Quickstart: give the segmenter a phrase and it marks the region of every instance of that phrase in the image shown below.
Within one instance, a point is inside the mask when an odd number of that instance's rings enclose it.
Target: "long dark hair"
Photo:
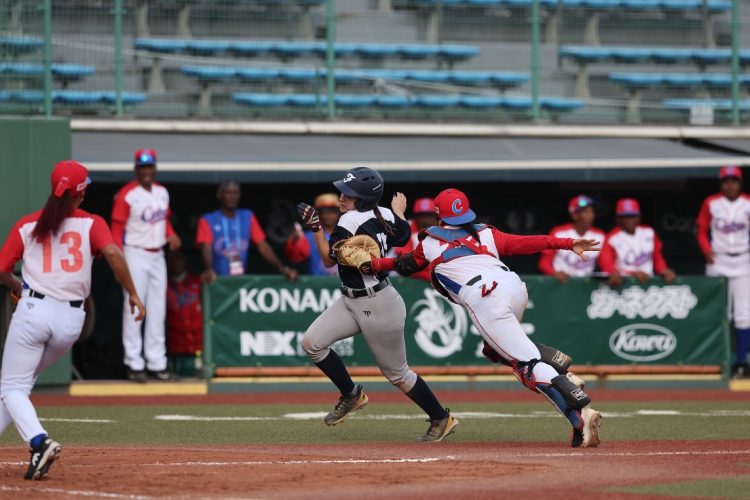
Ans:
[[[388,223],[383,217],[377,205],[373,209],[374,214],[379,222],[384,228],[387,233],[391,236],[394,236],[396,232],[396,228]]]
[[[61,197],[57,197],[53,194],[50,194],[45,204],[41,214],[31,234],[34,239],[40,242],[46,238],[51,234],[53,235],[57,233],[64,219],[72,214],[74,210],[74,197],[69,190],[66,190]]]

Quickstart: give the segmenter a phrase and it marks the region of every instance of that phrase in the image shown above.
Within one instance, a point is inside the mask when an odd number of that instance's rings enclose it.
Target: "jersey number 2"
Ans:
[[[84,258],[80,250],[82,242],[81,233],[69,231],[64,233],[60,236],[60,245],[68,245],[67,251],[69,258],[60,260],[60,265],[63,271],[71,273],[77,272],[82,268]],[[52,245],[51,236],[48,236],[43,242],[43,272],[48,273],[52,271]]]

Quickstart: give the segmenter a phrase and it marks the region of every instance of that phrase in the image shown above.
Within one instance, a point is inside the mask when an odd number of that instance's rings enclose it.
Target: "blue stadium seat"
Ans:
[[[393,80],[397,81],[402,80],[406,80],[409,72],[405,70],[377,69],[364,69],[360,71],[365,77],[374,79]]]
[[[503,102],[503,97],[499,96],[462,96],[460,99],[460,104],[465,107],[475,109],[484,109],[497,108],[501,106]]]
[[[437,57],[440,53],[436,45],[427,45],[407,44],[405,45],[399,45],[397,48],[398,55],[403,59],[416,60],[421,60],[433,57]]]
[[[312,107],[317,104],[324,105],[327,101],[327,96],[325,95],[316,96],[315,94],[290,94],[287,96],[288,100],[288,104],[292,106],[303,107]]]
[[[449,73],[449,80],[453,83],[463,85],[484,85],[489,84],[496,80],[492,79],[497,74],[487,71],[455,71]]]
[[[80,65],[52,63],[51,68],[51,73],[57,78],[65,80],[71,80],[83,78],[94,74],[95,70],[93,67]],[[35,76],[40,76],[44,74],[44,65],[37,63],[0,63],[0,74],[4,73],[30,77]]]
[[[196,77],[202,80],[213,81],[230,79],[237,76],[238,70],[234,68],[196,66],[183,66],[179,69],[184,75]]]
[[[659,8],[659,0],[622,0],[622,4],[623,8],[631,10],[650,10],[654,9]]]
[[[6,52],[16,54],[28,53],[42,48],[44,40],[37,38],[18,36],[0,36],[0,52]]]
[[[651,56],[656,63],[671,64],[688,61],[693,57],[694,51],[693,49],[672,48],[655,48],[651,50]]]
[[[377,59],[395,56],[398,52],[398,47],[394,45],[374,44],[357,44],[355,50],[356,54],[361,57],[372,58]]]
[[[52,99],[54,103],[73,105],[83,105],[114,104],[116,101],[116,93],[112,91],[84,91],[56,90],[52,92]],[[9,99],[27,103],[40,103],[44,101],[44,96],[43,92],[34,90],[27,90],[25,91],[9,91]],[[139,93],[133,93],[123,92],[122,96],[123,104],[128,105],[140,104],[146,100],[146,95]]]
[[[269,68],[238,68],[236,72],[238,77],[245,80],[256,81],[262,81],[279,78],[279,69]]]
[[[621,7],[621,3],[620,0],[584,0],[581,2],[581,6],[592,9],[613,9]]]
[[[700,64],[716,64],[729,62],[731,59],[731,49],[696,49],[693,53],[693,59]]]
[[[732,78],[731,74],[702,74],[705,85],[714,86],[726,87],[731,86]],[[744,83],[743,78],[749,75],[740,75],[740,83]]]
[[[348,108],[369,107],[376,103],[376,96],[370,95],[343,95],[339,94],[334,96],[334,101],[337,106]]]
[[[662,101],[663,105],[668,108],[688,110],[694,107],[705,106],[718,110],[726,111],[732,109],[732,101],[729,99],[667,99]],[[738,103],[741,110],[750,110],[750,100],[743,100]]]
[[[678,10],[676,11],[695,10],[702,8],[702,0],[660,0],[660,7],[665,10]]]
[[[95,67],[90,66],[71,64],[51,64],[51,70],[53,75],[61,79],[78,79],[90,76],[95,73]]]
[[[610,52],[610,57],[613,61],[623,63],[633,63],[649,59],[652,53],[650,49],[644,48],[620,48],[612,48]]]
[[[613,72],[608,75],[609,79],[614,82],[631,86],[641,87],[658,85],[662,82],[662,78],[660,74],[644,73],[621,73]]]
[[[358,44],[348,43],[343,43],[334,45],[334,53],[336,57],[347,57],[352,56],[357,54]],[[325,43],[322,43],[320,47],[316,49],[316,53],[319,57],[324,58],[327,56],[327,47]]]
[[[708,9],[713,12],[722,12],[730,10],[732,6],[731,0],[708,0]]]
[[[11,93],[8,91],[0,91],[0,102],[2,102],[9,101],[11,98]]]
[[[704,81],[703,75],[697,74],[663,74],[661,76],[664,84],[678,87],[686,87],[702,85]]]
[[[539,100],[540,107],[547,110],[554,111],[572,111],[580,108],[583,106],[583,102],[578,100],[562,98],[541,97]]]
[[[104,97],[102,92],[80,91],[54,91],[52,95],[54,102],[73,105],[92,105],[102,103],[104,102]]]
[[[610,48],[596,47],[572,46],[564,46],[559,49],[559,54],[561,58],[568,58],[580,62],[588,63],[593,62],[603,61],[609,58],[611,54]]]
[[[502,103],[503,107],[513,110],[522,110],[531,109],[532,105],[532,99],[528,97],[510,96],[506,96]]]
[[[320,44],[315,42],[279,42],[271,44],[270,52],[282,58],[288,58],[299,57],[312,54],[319,48]]]
[[[291,68],[283,68],[278,71],[279,76],[284,80],[292,82],[314,81],[315,79],[326,78],[324,74],[313,69],[303,68],[305,69]]]
[[[457,45],[439,45],[439,56],[444,59],[450,62],[458,62],[467,60],[478,55],[480,51],[478,47]]]
[[[181,40],[155,39],[148,38],[150,39],[136,39],[134,42],[135,49],[140,50],[145,50],[150,52],[172,54],[184,51],[187,47],[187,40]]]
[[[209,40],[188,40],[184,50],[188,53],[201,56],[208,56],[219,55],[225,53],[230,49],[231,43],[227,41]]]
[[[254,106],[267,107],[274,107],[286,105],[288,101],[288,96],[283,94],[268,94],[246,93],[235,93],[232,97],[237,102]]]
[[[415,70],[413,71],[408,71],[406,75],[406,79],[415,81],[431,83],[445,83],[449,81],[450,76],[450,72],[446,71]]]

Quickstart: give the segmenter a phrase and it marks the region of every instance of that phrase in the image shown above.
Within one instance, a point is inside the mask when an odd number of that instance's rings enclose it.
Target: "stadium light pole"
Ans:
[[[534,122],[539,121],[540,117],[539,99],[540,57],[540,9],[539,0],[532,0],[531,18],[532,30],[531,65],[531,81],[532,103],[532,117]]]
[[[334,101],[335,85],[335,35],[334,0],[326,0],[326,69],[327,67],[326,76],[327,116],[329,120],[335,118],[335,105]]]
[[[52,25],[52,0],[44,0],[44,47],[43,51],[44,73],[44,114],[49,118],[52,114],[52,88],[51,55]]]
[[[732,0],[731,15],[731,36],[732,40],[731,55],[731,62],[732,84],[731,90],[732,108],[731,113],[733,125],[740,125],[739,100],[739,95],[740,91],[739,82],[739,74],[740,70],[739,57],[739,46],[740,42],[739,35],[739,0]]]

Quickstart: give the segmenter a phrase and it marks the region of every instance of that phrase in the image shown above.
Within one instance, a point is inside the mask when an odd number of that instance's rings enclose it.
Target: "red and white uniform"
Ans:
[[[563,250],[544,250],[539,262],[539,268],[541,272],[547,275],[552,275],[558,272],[563,272],[570,276],[577,277],[583,277],[592,275],[596,267],[597,261],[599,257],[599,252],[588,252],[588,261],[584,261],[575,253]],[[596,240],[601,242],[605,240],[605,235],[604,231],[594,227],[589,228],[583,235],[579,234],[572,223],[567,223],[553,228],[549,234],[555,238],[590,239]]]
[[[427,265],[434,270],[436,277],[453,301],[465,307],[484,340],[499,354],[509,361],[527,361],[541,358],[538,349],[522,329],[520,322],[528,301],[526,286],[517,274],[513,272],[500,260],[501,256],[537,253],[549,249],[572,249],[573,238],[557,238],[547,235],[523,236],[504,233],[488,225],[478,233],[483,252],[462,256],[442,262],[443,254],[449,247],[447,243],[428,235],[411,254],[418,267]],[[537,382],[548,384],[558,373],[550,366],[540,362],[533,368]]]
[[[743,193],[736,200],[731,201],[720,193],[708,197],[703,203],[697,219],[697,237],[700,248],[704,255],[714,254],[714,264],[706,264],[706,276],[724,276],[728,279],[729,305],[736,329],[750,328],[750,196]]]
[[[599,256],[599,265],[604,272],[611,273],[618,270],[622,275],[631,275],[636,272],[642,272],[650,276],[661,273],[668,267],[662,252],[662,242],[652,227],[644,225],[638,225],[633,235],[628,233],[618,227],[612,230],[607,236]]]
[[[46,434],[28,397],[37,376],[70,349],[81,333],[85,317],[82,302],[89,295],[91,286],[91,267],[94,257],[106,246],[113,243],[112,235],[103,219],[79,209],[63,220],[58,232],[39,243],[30,236],[42,212],[35,212],[20,219],[12,229],[0,252],[0,272],[11,272],[18,261],[23,260],[22,273],[24,292],[12,317],[4,350],[0,388],[0,435],[12,420],[25,442],[40,434]],[[33,290],[35,297],[30,296]]]
[[[199,276],[187,272],[181,280],[170,279],[167,294],[167,315],[166,319],[168,351],[172,354],[193,355],[198,351],[202,350],[202,330],[203,322],[201,302],[201,281]]]
[[[405,255],[413,251],[419,245],[419,229],[414,221],[410,221],[411,231],[411,236],[409,241],[405,246],[396,248],[393,249],[395,255],[398,256]],[[429,282],[431,281],[430,270],[426,268],[411,275],[411,277],[423,280]]]
[[[149,191],[134,181],[124,186],[115,196],[112,214],[112,230],[115,242],[123,248],[123,252],[129,265],[136,289],[148,309],[143,339],[141,335],[141,322],[136,322],[130,311],[127,292],[125,293],[123,309],[123,328],[124,362],[131,370],[140,371],[146,368],[152,371],[164,371],[167,365],[165,338],[166,297],[167,279],[166,265],[162,248],[174,231],[169,220],[171,214],[168,191],[162,186],[154,182]]]

